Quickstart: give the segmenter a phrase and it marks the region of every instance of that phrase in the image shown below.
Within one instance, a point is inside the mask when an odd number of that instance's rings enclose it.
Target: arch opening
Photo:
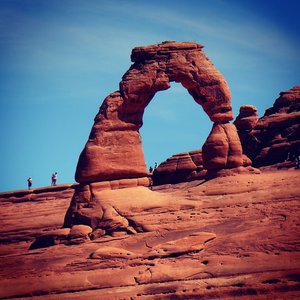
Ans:
[[[154,97],[144,111],[143,120],[143,124],[140,129],[140,133],[142,138],[142,145],[147,168],[154,165],[155,161],[159,164],[175,154],[201,149],[201,148],[211,129],[211,122],[201,105],[195,102],[193,98],[186,89],[180,83],[174,82],[170,82],[171,87],[167,90],[156,93]]]

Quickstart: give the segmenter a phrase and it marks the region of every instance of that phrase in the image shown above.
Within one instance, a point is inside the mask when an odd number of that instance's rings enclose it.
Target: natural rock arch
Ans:
[[[104,101],[97,115],[87,143],[80,156],[75,176],[77,182],[85,183],[130,178],[138,178],[148,175],[144,158],[139,130],[143,122],[143,114],[146,107],[157,92],[168,89],[171,81],[179,82],[185,87],[196,102],[201,105],[214,124],[211,132],[203,148],[203,164],[206,169],[215,169],[234,168],[242,165],[242,148],[235,127],[228,122],[233,119],[229,88],[224,78],[202,51],[203,46],[196,43],[184,42],[186,43],[171,42],[167,41],[160,44],[134,48],[131,55],[133,64],[123,77],[119,85],[119,90],[109,95]]]

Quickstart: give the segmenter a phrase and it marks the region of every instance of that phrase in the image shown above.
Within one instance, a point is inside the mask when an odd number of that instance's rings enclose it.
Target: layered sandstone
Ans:
[[[155,170],[152,177],[154,185],[158,185],[168,183],[176,183],[180,182],[193,180],[198,179],[204,179],[206,172],[203,167],[202,150],[193,150],[195,151],[186,152],[174,155],[163,162]]]
[[[243,148],[243,152],[253,160],[253,165],[257,167],[277,164],[283,162],[289,158],[289,155],[296,151],[300,148],[300,86],[296,86],[285,92],[280,93],[274,104],[271,108],[267,109],[263,117],[258,120],[256,125],[253,128],[254,121],[247,127],[248,131],[245,131],[245,126],[239,118],[235,121]],[[253,120],[257,117],[253,116]]]

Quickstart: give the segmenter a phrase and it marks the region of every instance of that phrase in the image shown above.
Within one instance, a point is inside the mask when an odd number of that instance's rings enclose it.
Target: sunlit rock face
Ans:
[[[284,162],[291,155],[300,148],[300,86],[296,86],[286,92],[281,92],[279,97],[275,101],[273,106],[265,111],[265,113],[263,117],[256,121],[256,116],[253,109],[252,115],[245,118],[240,117],[241,113],[234,122],[237,127],[239,136],[242,143],[244,153],[251,158],[254,166],[266,166]]]
[[[131,55],[132,65],[124,75],[119,85],[119,91],[110,94],[104,101],[97,115],[87,143],[79,158],[76,174],[76,181],[84,183],[107,180],[142,177],[147,175],[139,129],[142,125],[143,114],[146,107],[157,92],[168,89],[171,81],[180,82],[188,91],[194,100],[202,107],[212,121],[222,124],[233,119],[229,87],[223,77],[206,56],[202,50],[203,46],[196,43],[184,42],[164,42],[160,44],[134,48]]]
[[[234,168],[242,166],[243,162],[242,153],[242,149],[235,125],[229,123],[225,124],[217,124],[215,123],[207,139],[202,148],[203,152],[203,164],[205,169],[227,169]]]

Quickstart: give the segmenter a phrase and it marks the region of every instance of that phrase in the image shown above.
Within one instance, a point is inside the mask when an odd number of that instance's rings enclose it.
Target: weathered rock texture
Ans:
[[[193,150],[193,151],[176,154],[169,158],[163,162],[154,170],[152,178],[153,180],[153,185],[171,184],[196,180],[203,179],[210,179],[214,177],[220,177],[232,175],[237,175],[245,173],[251,173],[258,174],[261,172],[257,169],[252,167],[252,162],[246,155],[242,155],[242,167],[238,167],[229,169],[215,169],[208,170],[204,169],[202,155],[202,150]]]
[[[242,154],[242,149],[241,144],[235,125],[229,123],[225,124],[214,124],[209,136],[204,144],[202,149],[203,155],[203,164],[204,168],[208,170],[215,169],[227,169],[234,168],[242,166],[243,161]]]
[[[252,105],[245,105],[241,107],[240,108],[239,114],[234,122],[235,125],[238,130],[243,132],[244,131],[250,131],[257,125],[258,119],[259,118],[258,115],[256,107]]]
[[[119,180],[107,182],[97,182],[89,184],[82,184],[77,186],[72,200],[65,217],[64,223],[64,227],[73,227],[81,224],[86,225],[91,227],[93,232],[93,236],[97,235],[111,234],[115,232],[121,232],[130,234],[133,233],[137,233],[137,231],[131,227],[130,221],[123,217],[113,205],[113,199],[104,200],[102,196],[109,190],[113,190],[143,186],[149,186],[149,178],[145,177],[144,178]]]
[[[180,182],[193,180],[198,179],[204,179],[206,172],[203,167],[202,150],[193,150],[195,151],[186,152],[174,155],[159,165],[157,169],[155,169],[152,177],[153,179],[153,184],[156,185],[168,183],[176,183]]]
[[[146,107],[157,92],[168,89],[171,81],[180,82],[188,91],[196,102],[201,105],[212,121],[221,124],[225,123],[233,119],[230,98],[230,92],[227,84],[223,77],[205,55],[200,44],[193,43],[164,42],[156,45],[134,48],[131,55],[133,64],[123,77],[119,85],[120,90],[109,95],[104,101],[97,115],[87,143],[79,159],[76,172],[76,181],[82,183],[129,178],[136,178],[146,176],[147,172],[143,154],[139,130],[142,125],[143,114]],[[235,139],[236,133],[232,126],[230,129],[223,130],[225,135],[229,137],[229,144],[219,151],[215,151],[219,156],[219,163],[209,161],[213,158],[209,154],[204,159],[208,168],[230,168],[241,162],[241,150],[237,149],[238,145]],[[215,149],[212,143],[219,143],[218,136],[223,140],[224,135],[215,135],[210,141],[210,148]],[[227,125],[218,125],[217,127],[227,128]],[[227,134],[233,134],[232,139]],[[233,153],[238,157],[232,158]],[[231,148],[228,152],[226,148]],[[230,146],[232,141],[234,145]]]
[[[138,231],[141,226],[145,231],[134,235],[124,235],[120,232],[114,236],[91,235],[91,226],[73,226],[72,230],[61,229],[65,213],[76,186],[67,186],[57,189],[45,188],[38,191],[0,194],[0,299],[92,299],[220,299],[254,300],[284,299],[295,300],[300,298],[299,274],[300,270],[299,211],[299,169],[252,175],[247,174],[214,179],[209,181],[199,181],[154,187],[152,191],[143,186],[101,191],[101,201],[109,201],[116,210]],[[36,237],[40,235],[53,247],[28,249]],[[82,245],[81,240],[89,241]]]
[[[287,159],[290,152],[300,148],[300,86],[296,86],[285,92],[280,93],[280,97],[275,102],[272,108],[267,109],[263,117],[258,120],[257,124],[253,127],[256,119],[255,108],[252,109],[252,114],[248,106],[249,117],[244,118],[245,107],[242,107],[240,114],[234,123],[237,127],[242,144],[244,154],[250,157],[253,162],[253,165],[257,167],[271,165],[284,162]]]

